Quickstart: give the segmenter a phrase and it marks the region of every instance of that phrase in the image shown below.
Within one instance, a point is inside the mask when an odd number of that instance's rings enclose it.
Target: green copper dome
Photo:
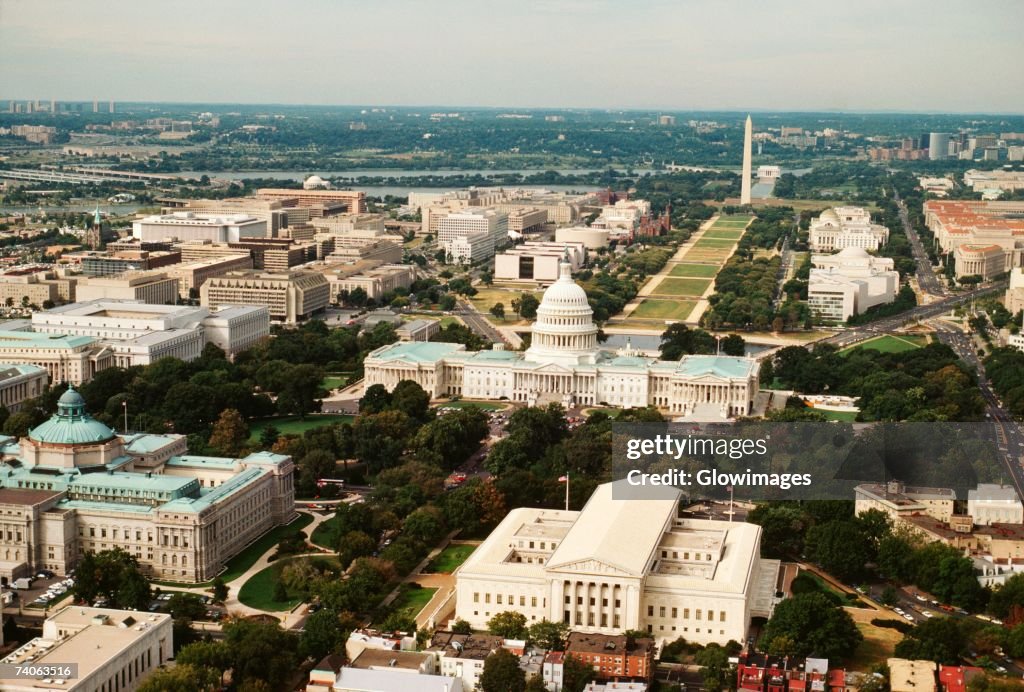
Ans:
[[[30,439],[39,442],[57,444],[93,444],[113,439],[116,435],[112,429],[88,415],[85,402],[81,395],[71,387],[58,399],[58,411],[54,416],[29,432]]]

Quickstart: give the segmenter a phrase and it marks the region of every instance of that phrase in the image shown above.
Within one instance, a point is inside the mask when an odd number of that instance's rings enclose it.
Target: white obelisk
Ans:
[[[752,120],[748,114],[745,125],[743,151],[740,205],[747,205],[751,203],[752,149]]]

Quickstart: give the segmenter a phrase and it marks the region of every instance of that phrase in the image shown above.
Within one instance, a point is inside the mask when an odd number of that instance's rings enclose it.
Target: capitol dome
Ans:
[[[545,291],[537,311],[537,318],[532,329],[531,345],[526,354],[526,359],[532,361],[566,364],[595,363],[598,350],[597,337],[598,330],[593,321],[593,312],[584,289],[572,280],[571,266],[566,258],[560,264],[560,278]]]
[[[70,445],[92,444],[104,442],[114,439],[117,435],[112,429],[91,417],[86,411],[86,405],[82,396],[70,386],[67,391],[59,398],[57,413],[48,420],[30,431],[29,438],[34,441],[44,443]]]
[[[836,212],[832,208],[824,210],[820,215],[819,218],[820,223],[826,223],[837,226],[841,226],[840,220]]]

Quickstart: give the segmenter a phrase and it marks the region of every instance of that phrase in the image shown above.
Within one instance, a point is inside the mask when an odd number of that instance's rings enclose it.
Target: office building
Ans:
[[[817,252],[833,252],[853,247],[875,252],[888,241],[889,229],[881,225],[872,223],[870,214],[867,210],[857,207],[836,207],[824,211],[816,218],[811,220],[809,228],[809,245],[811,250]]]
[[[396,335],[403,341],[429,341],[431,337],[440,331],[440,321],[432,319],[418,319],[402,322],[396,326]]]
[[[213,242],[230,243],[249,238],[263,238],[267,236],[267,221],[248,214],[234,214],[220,215],[189,211],[177,211],[169,214],[152,215],[133,222],[132,236],[141,241],[160,241],[170,239],[181,241],[207,240]]]
[[[925,223],[935,235],[935,241],[942,253],[952,253],[956,277],[979,275],[984,281],[1024,265],[1024,201],[927,200],[924,205]]]
[[[544,292],[532,330],[531,347],[525,352],[506,351],[499,345],[489,351],[467,351],[463,345],[448,343],[397,343],[374,350],[364,361],[365,385],[381,384],[390,390],[402,379],[416,380],[432,397],[449,396],[517,401],[533,405],[557,402],[567,406],[600,404],[624,407],[657,406],[675,415],[717,420],[750,415],[758,388],[759,365],[757,359],[703,355],[686,356],[680,361],[660,361],[642,356],[628,346],[611,354],[598,348],[597,329],[584,289],[572,280],[570,263],[561,261],[559,279]]]
[[[312,207],[332,203],[344,204],[346,210],[351,213],[366,213],[365,192],[351,190],[299,189],[275,188],[259,188],[256,193],[256,197],[260,199],[280,201],[284,207],[308,206]]]
[[[808,304],[812,311],[822,319],[835,322],[845,321],[852,315],[861,314],[870,307],[894,301],[899,290],[899,274],[893,268],[895,263],[891,258],[873,257],[860,247],[849,247],[834,255],[813,255],[808,284]]]
[[[329,286],[326,278],[322,273],[309,271],[266,272],[252,270],[231,272],[208,280],[200,288],[201,304],[205,307],[216,308],[227,305],[254,305],[267,307],[272,321],[293,324],[304,321],[316,314],[323,312],[329,303]]]
[[[199,289],[208,279],[225,274],[231,271],[253,269],[253,261],[251,253],[242,251],[235,251],[239,253],[207,258],[192,262],[186,262],[173,265],[164,270],[167,276],[177,280],[179,293],[182,300],[197,299],[199,295]]]
[[[635,500],[615,499],[612,482],[598,486],[581,512],[524,508],[513,509],[456,574],[456,616],[481,630],[496,613],[512,610],[526,615],[528,625],[545,619],[568,624],[574,632],[616,635],[632,629],[646,632],[659,641],[681,638],[701,644],[745,641],[751,617],[769,617],[776,603],[776,583],[780,562],[760,558],[761,527],[747,523],[679,518],[680,490],[664,486]]]
[[[1,660],[9,670],[16,666],[43,668],[73,664],[78,669],[73,677],[62,678],[58,675],[50,675],[43,679],[28,677],[0,678],[0,688],[6,692],[36,692],[40,690],[78,692],[115,691],[130,692],[139,688],[146,678],[173,658],[173,622],[170,615],[69,605],[47,618],[43,623],[42,635],[24,644]]]
[[[1017,267],[1010,272],[1008,289],[1005,294],[1004,300],[1005,306],[1010,313],[1015,315],[1020,311],[1024,310],[1024,269]]]
[[[126,272],[118,275],[108,276],[83,277],[77,282],[76,295],[77,299],[84,302],[103,299],[139,301],[158,305],[173,304],[179,300],[179,284],[177,279],[169,277],[165,271],[148,271]]]
[[[118,274],[128,271],[148,270],[171,266],[181,262],[180,253],[175,252],[125,251],[108,253],[91,253],[81,258],[80,264],[82,272],[85,276],[105,276]]]
[[[136,558],[142,570],[152,578],[195,583],[216,577],[226,561],[269,530],[295,517],[292,458],[263,451],[240,459],[188,456],[186,436],[170,434],[118,434],[86,413],[84,398],[71,388],[58,400],[57,413],[22,439],[0,438],[0,453],[4,472],[0,478],[0,502],[4,514],[17,516],[19,528],[1,541],[9,558],[0,564],[0,575],[11,580],[46,569],[65,575],[86,553],[121,547]]]
[[[11,414],[16,413],[21,410],[25,402],[40,396],[46,392],[48,385],[49,378],[45,369],[37,366],[25,364],[8,364],[2,363],[0,367],[0,404]]]
[[[508,232],[513,233],[524,234],[540,231],[548,221],[548,215],[547,210],[526,208],[517,208],[506,212],[508,217]]]
[[[855,489],[855,513],[859,515],[871,509],[883,512],[895,521],[902,517],[917,515],[925,515],[947,523],[953,515],[956,495],[952,489],[908,486],[898,481],[891,481],[885,484],[869,483],[858,485]]]
[[[929,160],[938,160],[948,158],[950,154],[950,146],[952,139],[952,135],[945,133],[939,133],[933,132],[929,134],[927,150],[928,149]]]
[[[416,277],[415,267],[411,265],[393,264],[381,264],[375,261],[363,261],[353,264],[337,265],[331,264],[315,267],[314,270],[324,274],[329,285],[331,302],[340,302],[338,296],[343,292],[348,293],[361,288],[369,298],[376,299],[384,294],[400,288],[409,288]]]
[[[7,365],[34,365],[45,370],[51,383],[63,383],[79,384],[89,381],[98,372],[116,364],[113,351],[92,337],[42,334],[25,331],[0,331],[0,363]]]
[[[555,241],[559,243],[569,243],[580,242],[589,250],[597,250],[608,247],[610,241],[608,229],[595,228],[584,226],[575,226],[555,229]]]
[[[494,256],[496,250],[508,242],[508,215],[493,209],[467,209],[462,211],[448,213],[439,221],[437,234],[438,241],[455,263],[466,263],[487,260]]]
[[[75,276],[65,274],[48,266],[38,265],[19,266],[0,273],[0,303],[9,303],[15,306],[27,306],[34,305],[38,308],[49,302],[57,303],[75,300],[78,280]]]
[[[975,191],[995,190],[1002,191],[1014,191],[1024,189],[1024,171],[1005,171],[1001,170],[985,171],[972,169],[965,172],[963,176],[964,185]]]
[[[333,247],[325,259],[329,263],[368,261],[375,261],[394,264],[400,262],[403,257],[403,249],[401,245],[394,242],[373,240],[373,241],[356,240],[349,236],[334,236]]]
[[[1024,524],[1024,507],[1015,489],[1012,485],[1005,486],[1001,484],[987,484],[983,483],[968,491],[967,511],[975,525],[989,525],[994,523],[1017,524]]]
[[[549,283],[558,279],[562,260],[568,259],[573,271],[578,271],[586,259],[587,250],[582,242],[527,242],[513,247],[495,256],[494,279],[501,281],[524,281],[542,283]]]
[[[218,346],[230,357],[268,337],[270,320],[268,309],[261,306],[229,306],[214,312],[202,307],[148,304],[134,301],[112,300],[95,300],[66,305],[47,311],[33,313],[31,327],[33,333],[93,337],[115,354],[115,365],[122,367],[150,364],[163,357],[171,356],[187,362],[198,358],[208,342]]]

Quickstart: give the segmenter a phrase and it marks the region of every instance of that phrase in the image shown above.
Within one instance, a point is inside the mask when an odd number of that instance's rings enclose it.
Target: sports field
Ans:
[[[652,291],[652,295],[689,296],[694,296],[698,297],[702,296],[711,283],[711,279],[697,278],[665,278]]]
[[[637,318],[685,320],[696,305],[696,300],[644,299],[642,303],[634,310],[631,316]]]
[[[858,348],[863,348],[876,350],[885,353],[900,353],[920,348],[927,343],[927,337],[921,336],[883,335],[855,345],[840,352],[843,353],[848,353]]]
[[[708,264],[684,263],[678,263],[670,270],[670,276],[677,277],[688,277],[711,278],[716,276],[720,268],[718,265]]]

